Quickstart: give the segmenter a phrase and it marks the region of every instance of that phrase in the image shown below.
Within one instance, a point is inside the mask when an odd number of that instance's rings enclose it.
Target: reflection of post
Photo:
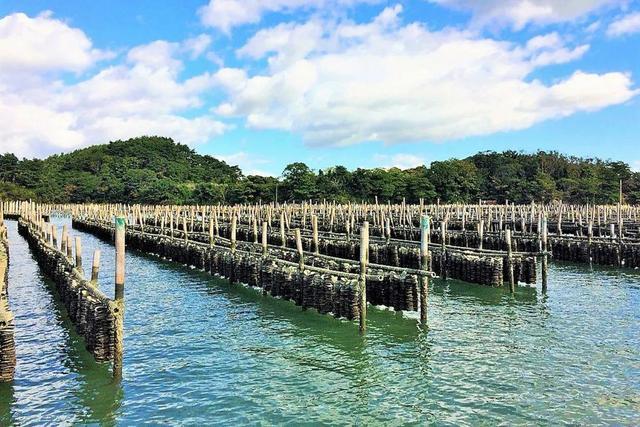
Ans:
[[[420,226],[421,230],[420,259],[420,266],[421,270],[426,271],[428,270],[428,247],[430,230],[429,217],[424,214],[421,218]],[[426,326],[427,322],[428,286],[428,276],[424,275],[420,275],[420,323]]]
[[[369,224],[366,220],[362,225],[361,229],[360,244],[360,273],[358,281],[359,293],[360,293],[359,306],[359,329],[360,333],[364,333],[366,330],[366,273],[368,261],[369,237]]]
[[[112,311],[115,325],[114,355],[113,360],[113,374],[114,378],[121,378],[122,374],[123,348],[123,320],[125,304],[124,299],[125,263],[125,218],[119,215],[115,220],[116,225],[115,230],[116,269],[115,274],[115,298]]]

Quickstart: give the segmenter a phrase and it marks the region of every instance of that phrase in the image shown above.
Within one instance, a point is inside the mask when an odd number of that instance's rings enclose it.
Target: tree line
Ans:
[[[288,164],[278,178],[253,175],[245,176],[237,166],[231,166],[211,156],[198,154],[193,150],[168,138],[145,136],[124,141],[120,140],[42,159],[19,159],[11,153],[0,155],[0,198],[5,199],[30,199],[49,203],[86,202],[119,202],[161,204],[204,204],[315,200],[354,201],[402,202],[417,203],[422,197],[427,203],[439,200],[443,203],[475,203],[480,199],[502,203],[507,200],[518,203],[562,201],[573,203],[617,203],[619,183],[622,179],[625,202],[640,203],[640,173],[634,171],[624,162],[566,156],[557,152],[540,151],[532,154],[513,151],[479,153],[464,159],[452,159],[403,170],[396,168],[358,168],[352,171],[341,165],[315,171],[302,162]]]

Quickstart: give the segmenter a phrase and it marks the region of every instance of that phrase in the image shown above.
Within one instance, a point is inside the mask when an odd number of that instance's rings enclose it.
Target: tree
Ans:
[[[283,191],[286,200],[294,200],[301,201],[314,198],[316,191],[316,176],[310,168],[305,163],[298,162],[287,165],[282,174],[283,182]]]

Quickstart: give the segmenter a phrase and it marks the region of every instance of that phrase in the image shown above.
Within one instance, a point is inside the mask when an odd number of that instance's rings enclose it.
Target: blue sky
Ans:
[[[341,164],[350,167],[410,167],[452,157],[462,157],[486,150],[555,150],[572,155],[623,160],[640,170],[640,5],[638,1],[602,0],[411,0],[388,2],[373,0],[196,0],[168,2],[145,1],[5,1],[0,2],[0,129],[0,151],[38,157],[143,134],[162,134],[238,165],[247,173],[279,175],[286,164],[302,160],[315,169]]]

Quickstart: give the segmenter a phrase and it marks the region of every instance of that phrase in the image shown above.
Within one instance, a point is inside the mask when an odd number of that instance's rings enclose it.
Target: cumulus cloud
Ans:
[[[180,113],[202,106],[201,94],[212,86],[213,80],[207,73],[185,80],[179,79],[183,65],[182,56],[194,57],[202,54],[210,42],[209,36],[201,36],[178,43],[156,41],[129,49],[123,62],[109,65],[86,77],[74,73],[87,71],[108,54],[94,48],[90,40],[81,30],[71,27],[47,13],[33,18],[19,13],[0,19],[0,113],[5,124],[0,129],[0,151],[10,151],[23,156],[43,155],[115,139],[140,135],[159,134],[172,137],[186,144],[196,144],[222,134],[228,126],[208,115],[185,118]],[[65,73],[73,73],[75,83],[64,82]],[[15,50],[14,43],[18,44],[20,51]]]
[[[92,66],[99,60],[114,56],[110,52],[93,49],[91,41],[82,31],[68,26],[63,22],[52,17],[49,11],[32,18],[22,13],[18,13],[6,16],[0,19],[0,58],[2,62],[1,74],[13,72],[27,73],[55,71],[81,72]]]
[[[381,0],[210,0],[209,3],[201,7],[198,11],[201,21],[206,26],[216,28],[228,34],[232,28],[237,26],[259,22],[264,14],[271,12],[290,12],[301,9],[308,10],[314,10],[323,9],[330,10],[336,8],[354,5],[360,3],[376,3]]]
[[[214,76],[215,82],[227,92],[228,98],[216,108],[216,112],[227,116],[244,117],[248,126],[263,129],[281,129],[299,133],[307,143],[322,145],[344,145],[370,141],[381,141],[387,143],[415,141],[439,141],[527,128],[541,121],[567,116],[580,111],[591,111],[627,101],[636,94],[630,75],[619,72],[601,74],[578,72],[549,84],[530,77],[533,72],[545,65],[570,61],[579,57],[588,49],[588,45],[570,47],[555,33],[533,38],[523,45],[480,37],[471,32],[451,29],[430,31],[420,23],[401,24],[397,18],[402,8],[397,6],[385,10],[369,23],[357,24],[346,22],[335,24],[312,22],[297,24],[284,24],[260,31],[239,50],[238,54],[257,59],[267,58],[269,66],[262,73],[250,76],[244,70],[233,68],[220,69]],[[301,43],[296,35],[304,34],[312,35]]]
[[[461,10],[469,11],[473,14],[475,23],[482,25],[492,24],[509,25],[516,30],[520,30],[528,24],[546,24],[566,22],[581,18],[601,9],[625,6],[629,2],[625,0],[493,0],[429,0],[440,5]]]
[[[640,32],[640,12],[635,12],[624,16],[612,22],[607,28],[606,34],[610,37],[616,37]]]
[[[373,158],[374,162],[381,167],[386,168],[390,168],[395,167],[401,169],[409,169],[427,164],[425,158],[421,156],[408,153],[398,153],[393,155],[381,154],[375,154]]]

